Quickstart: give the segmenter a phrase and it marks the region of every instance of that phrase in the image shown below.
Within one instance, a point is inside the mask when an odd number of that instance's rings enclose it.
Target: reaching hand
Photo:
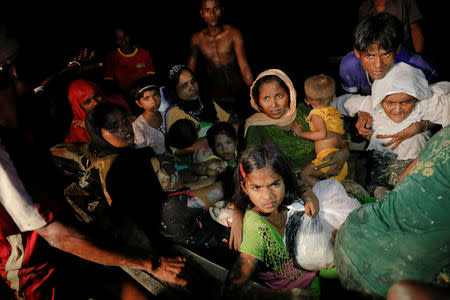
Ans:
[[[185,265],[186,259],[182,257],[168,258],[170,257],[160,257],[159,260],[160,264],[154,269],[148,270],[152,275],[158,279],[171,283],[183,286],[186,286],[187,282],[186,280],[182,278],[181,273]]]
[[[422,124],[423,120],[418,122],[414,123],[409,126],[401,131],[395,134],[389,135],[378,135],[375,137],[382,139],[390,138],[391,140],[383,144],[381,144],[385,147],[387,147],[393,144],[394,144],[391,149],[394,150],[399,146],[401,142],[414,136],[415,135],[420,133],[424,131],[424,127]]]
[[[371,130],[371,125],[373,121],[373,119],[371,115],[369,113],[360,111],[359,113],[358,111],[358,119],[355,125],[355,126],[357,129],[359,134],[364,136],[373,134],[372,133]]]

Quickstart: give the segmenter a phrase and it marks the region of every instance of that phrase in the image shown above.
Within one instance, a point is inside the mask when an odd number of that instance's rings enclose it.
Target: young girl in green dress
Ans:
[[[296,177],[292,171],[284,154],[274,144],[264,144],[248,148],[243,152],[237,164],[234,177],[236,186],[236,190],[233,199],[236,209],[240,210],[244,215],[242,227],[242,242],[240,248],[240,255],[234,265],[227,278],[224,291],[233,295],[239,295],[250,279],[272,288],[299,288],[308,289],[311,294],[319,294],[317,273],[299,269],[294,264],[293,260],[286,247],[283,240],[286,227],[287,211],[286,206],[292,203],[295,198],[299,197],[299,189]]]

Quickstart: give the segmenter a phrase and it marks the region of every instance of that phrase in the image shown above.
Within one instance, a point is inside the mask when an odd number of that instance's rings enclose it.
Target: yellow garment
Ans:
[[[345,132],[343,126],[343,122],[340,118],[342,112],[338,110],[333,106],[327,106],[329,107],[317,108],[313,109],[310,113],[306,119],[310,127],[311,131],[315,131],[314,125],[311,121],[311,117],[313,114],[318,116],[322,118],[325,122],[327,131],[331,131],[340,134],[344,134]]]
[[[336,148],[327,148],[329,149],[325,149],[318,153],[317,157],[312,162],[313,164],[317,166],[326,162],[328,161],[321,161],[322,159],[331,153],[340,150]],[[341,182],[346,178],[346,177],[348,173],[348,165],[346,161],[341,171],[337,176],[331,177],[329,177],[335,179]],[[326,167],[319,169],[325,174],[329,171],[330,167]]]

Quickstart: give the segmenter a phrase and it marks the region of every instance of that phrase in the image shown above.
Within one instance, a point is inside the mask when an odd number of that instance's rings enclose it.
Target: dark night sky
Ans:
[[[189,39],[192,33],[200,29],[203,24],[198,13],[197,1],[187,0],[137,1],[132,0],[124,2],[103,4],[93,1],[61,2],[57,5],[43,2],[23,5],[15,4],[1,11],[2,20],[6,20],[18,35],[24,48],[32,58],[33,72],[38,81],[63,67],[67,61],[84,47],[95,48],[100,58],[111,47],[110,28],[118,23],[127,25],[134,31],[140,44],[151,51],[158,71],[165,74],[170,65],[187,62]],[[225,21],[239,28],[243,34],[249,62],[255,76],[261,71],[270,67],[283,68],[296,81],[300,81],[305,74],[325,71],[330,68],[337,75],[338,64],[328,64],[327,57],[342,56],[352,49],[352,31],[356,24],[360,0],[334,1],[298,1],[280,0],[274,1],[226,0]],[[431,6],[435,1],[416,0],[425,18],[423,25],[427,53],[426,59],[436,67],[442,76],[441,80],[450,80],[449,72],[450,68],[449,51],[450,47],[444,45],[444,32],[448,32],[449,26],[440,7]]]

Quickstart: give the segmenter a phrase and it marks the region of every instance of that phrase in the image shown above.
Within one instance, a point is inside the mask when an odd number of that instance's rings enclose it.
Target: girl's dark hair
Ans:
[[[189,147],[193,145],[198,138],[198,134],[197,127],[193,121],[189,119],[179,119],[171,125],[167,133],[166,142],[167,146],[169,146],[180,149],[184,149]]]
[[[206,136],[208,143],[209,146],[216,155],[215,146],[215,139],[219,134],[223,134],[229,137],[235,142],[237,142],[237,134],[235,129],[231,123],[227,122],[218,122],[209,128],[207,132]]]
[[[245,177],[252,172],[268,166],[276,173],[280,175],[283,179],[285,187],[285,196],[282,202],[278,208],[279,212],[283,210],[297,198],[299,193],[299,188],[296,176],[295,175],[290,166],[286,157],[276,145],[267,142],[266,144],[253,146],[243,151],[240,156],[234,173],[234,178],[235,190],[232,201],[241,212],[244,213],[246,209],[250,209],[254,206],[250,199],[241,188],[241,182],[245,182]]]
[[[286,92],[290,96],[290,92],[288,87],[284,81],[282,79],[275,75],[267,75],[258,79],[253,86],[252,90],[251,91],[252,96],[255,102],[259,106],[260,87],[265,83],[276,80],[280,85]]]
[[[146,91],[155,90],[159,90],[160,84],[159,79],[155,76],[157,75],[148,75],[148,76],[140,78],[134,80],[131,86],[130,95],[133,100],[138,100],[143,97],[144,92]]]
[[[399,19],[393,15],[386,12],[382,12],[375,15],[366,16],[357,26],[354,33],[354,47],[358,52],[367,51],[368,48],[375,44],[387,51],[396,51],[403,42],[404,40],[404,33],[402,25]]]

